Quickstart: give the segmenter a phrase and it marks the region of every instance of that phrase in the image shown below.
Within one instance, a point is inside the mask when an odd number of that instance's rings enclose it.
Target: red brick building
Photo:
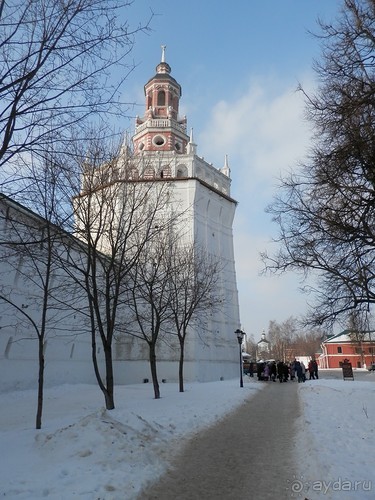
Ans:
[[[350,361],[353,368],[365,368],[371,365],[371,363],[375,363],[375,333],[365,333],[359,341],[357,336],[348,330],[346,330],[330,337],[323,342],[321,346],[323,353],[319,356],[318,361],[320,368],[340,368],[345,358]]]

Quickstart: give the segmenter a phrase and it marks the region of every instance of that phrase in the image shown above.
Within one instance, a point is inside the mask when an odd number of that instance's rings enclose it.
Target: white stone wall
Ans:
[[[173,191],[177,198],[183,199],[185,208],[190,207],[194,216],[190,217],[191,234],[195,233],[198,224],[197,235],[207,235],[213,228],[218,234],[214,244],[209,244],[212,250],[226,248],[225,257],[230,263],[222,279],[223,287],[229,300],[205,331],[192,331],[187,340],[186,350],[185,381],[203,381],[233,378],[238,375],[236,340],[233,332],[239,325],[237,293],[235,289],[235,276],[230,227],[219,229],[220,223],[215,211],[200,214],[200,204],[195,202],[205,196],[209,200],[212,195],[195,180],[190,179],[175,183],[179,188]],[[38,345],[36,333],[30,321],[40,322],[41,289],[36,278],[37,274],[31,263],[12,249],[13,258],[9,258],[9,246],[0,243],[1,294],[19,306],[20,311],[0,299],[0,390],[9,390],[13,388],[36,388],[38,379]],[[63,383],[96,383],[91,358],[91,339],[86,318],[78,313],[67,310],[54,311],[48,324],[45,346],[45,387]],[[119,334],[113,344],[115,384],[142,383],[146,378],[151,381],[147,344],[132,337],[123,338]],[[43,220],[5,197],[0,202],[0,225],[1,243],[17,239],[16,222],[37,227]],[[174,382],[178,380],[178,348],[168,348],[163,343],[157,348],[159,381]],[[54,276],[54,288],[63,291],[68,278],[56,272]],[[79,289],[68,297],[77,304],[81,299],[84,308],[85,298]],[[101,346],[99,344],[97,352],[101,365],[102,361]],[[218,209],[221,201],[215,198]],[[120,315],[126,316],[126,311],[120,311]],[[35,228],[35,238],[40,237]],[[30,319],[23,315],[22,311],[27,313]],[[216,241],[221,241],[218,248]],[[233,211],[235,206],[229,205]]]

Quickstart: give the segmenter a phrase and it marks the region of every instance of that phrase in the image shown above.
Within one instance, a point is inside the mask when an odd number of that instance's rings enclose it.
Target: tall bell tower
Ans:
[[[201,330],[196,326],[190,333],[187,340],[185,355],[185,374],[187,380],[207,381],[238,376],[238,341],[234,333],[241,325],[240,321],[234,255],[232,226],[237,202],[231,197],[230,188],[231,183],[229,162],[226,155],[222,168],[216,168],[197,154],[197,146],[194,141],[192,129],[187,135],[187,122],[186,117],[179,118],[179,106],[182,93],[180,84],[171,76],[171,68],[166,61],[165,52],[166,47],[162,46],[161,62],[156,66],[156,74],[144,85],[145,103],[145,115],[141,118],[137,116],[133,141],[133,152],[138,171],[138,181],[149,181],[153,179],[167,183],[174,209],[188,215],[184,232],[189,241],[193,241],[197,246],[205,248],[210,254],[220,259],[223,264],[219,279],[220,295],[225,298]],[[171,379],[170,362],[164,364],[159,361],[159,372],[165,379]]]

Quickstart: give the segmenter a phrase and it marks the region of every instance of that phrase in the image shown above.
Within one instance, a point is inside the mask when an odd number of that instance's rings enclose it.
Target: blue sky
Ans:
[[[234,0],[230,1],[208,0],[136,0],[127,13],[131,23],[141,22],[154,12],[150,34],[139,34],[131,56],[138,67],[128,77],[124,90],[124,100],[137,103],[134,114],[144,114],[143,86],[155,73],[155,67],[160,62],[162,44],[166,45],[166,60],[172,68],[172,76],[182,85],[181,115],[186,114],[189,128],[193,127],[199,155],[218,168],[223,165],[224,155],[228,153],[232,182],[231,195],[238,203],[234,227],[234,241],[242,329],[258,341],[263,330],[267,331],[270,319],[281,322],[292,316],[297,316],[306,311],[306,302],[312,299],[300,294],[298,277],[292,274],[281,277],[265,277],[259,275],[262,268],[258,253],[266,249],[272,251],[271,239],[278,233],[265,210],[275,192],[278,177],[295,165],[308,149],[310,136],[308,125],[303,118],[304,105],[301,94],[294,91],[299,83],[309,90],[314,88],[313,59],[320,56],[319,42],[310,35],[308,31],[318,32],[317,17],[331,22],[338,14],[342,4],[342,0]],[[134,133],[134,119],[124,119],[123,127]]]

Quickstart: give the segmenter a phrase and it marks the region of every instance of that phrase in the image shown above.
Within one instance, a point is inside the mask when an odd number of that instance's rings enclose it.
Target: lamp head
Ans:
[[[235,332],[236,335],[239,343],[242,343],[244,335],[245,335],[245,332],[241,331],[243,330],[237,329]]]

